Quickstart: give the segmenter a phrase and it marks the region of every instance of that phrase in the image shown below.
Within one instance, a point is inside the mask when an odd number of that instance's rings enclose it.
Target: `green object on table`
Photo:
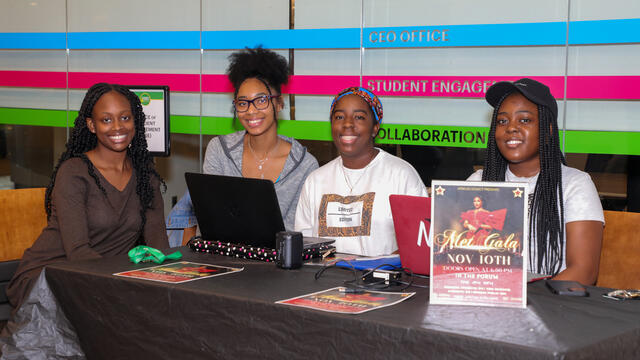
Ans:
[[[135,247],[128,252],[128,256],[133,263],[147,262],[152,261],[158,264],[162,264],[166,260],[176,260],[182,257],[180,250],[168,255],[164,255],[160,250],[147,246],[140,245]]]

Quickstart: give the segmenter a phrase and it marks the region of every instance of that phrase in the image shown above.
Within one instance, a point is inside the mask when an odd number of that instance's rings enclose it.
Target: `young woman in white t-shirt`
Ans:
[[[544,274],[553,275],[554,279],[579,281],[584,284],[594,284],[597,278],[604,222],[602,207],[595,187],[588,174],[567,166],[560,148],[557,121],[557,104],[548,87],[534,80],[524,78],[513,82],[498,82],[487,91],[486,99],[494,108],[488,140],[484,170],[480,170],[472,175],[468,180],[527,182],[530,191],[529,208],[529,271]]]
[[[376,147],[374,141],[379,130],[383,115],[382,106],[377,96],[367,89],[360,87],[353,87],[341,91],[334,99],[331,106],[330,115],[332,138],[340,156],[311,173],[304,183],[296,211],[295,228],[306,236],[317,236],[335,239],[335,244],[338,252],[370,256],[388,255],[397,250],[395,235],[389,202],[389,195],[396,194],[426,196],[426,188],[415,169],[407,162]]]

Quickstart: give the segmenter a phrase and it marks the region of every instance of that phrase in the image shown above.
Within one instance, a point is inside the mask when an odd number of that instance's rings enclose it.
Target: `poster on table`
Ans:
[[[230,274],[236,272],[242,271],[244,268],[236,268],[207,264],[203,264],[183,261],[173,263],[145,268],[116,273],[112,275],[118,276],[141,279],[169,283],[181,283],[201,279]]]
[[[430,296],[430,304],[443,304],[496,306],[526,308],[526,265],[528,246],[527,240],[528,232],[527,200],[528,196],[525,184],[519,183],[491,182],[441,181],[432,181],[432,233]]]
[[[170,155],[170,125],[169,96],[169,86],[128,86],[128,88],[138,96],[140,100],[146,117],[145,124],[145,132],[148,148],[152,156],[159,156],[166,157]]]
[[[407,299],[414,295],[416,292],[389,292],[366,290],[354,292],[344,287],[337,287],[326,290],[301,296],[275,302],[280,304],[303,307],[328,312],[347,314],[359,314],[373,310],[394,305]]]

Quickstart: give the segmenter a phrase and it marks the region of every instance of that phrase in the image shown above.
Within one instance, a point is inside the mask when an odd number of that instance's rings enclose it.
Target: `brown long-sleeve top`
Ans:
[[[26,250],[18,268],[7,290],[8,299],[14,307],[18,308],[23,302],[43,267],[54,262],[94,259],[125,254],[135,245],[141,221],[140,213],[141,205],[136,190],[137,177],[134,171],[126,187],[121,192],[110,184],[97,169],[95,171],[106,194],[99,189],[94,179],[89,175],[87,165],[79,158],[73,158],[66,161],[60,166],[52,193],[52,212],[47,225],[32,247]],[[169,247],[165,228],[163,203],[158,180],[152,176],[152,185],[154,192],[152,207],[146,211],[146,223],[144,229],[144,238],[148,246],[161,249]]]

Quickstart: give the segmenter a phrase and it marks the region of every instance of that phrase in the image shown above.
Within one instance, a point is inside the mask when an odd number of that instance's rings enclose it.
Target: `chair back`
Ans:
[[[44,200],[45,188],[31,188],[25,189],[0,190],[0,261],[6,261],[20,259],[24,251],[32,245],[47,224],[46,213],[44,209]]]
[[[596,285],[600,287],[604,287],[620,289],[640,289],[640,231],[638,227],[640,224],[640,213],[615,211],[604,211],[605,219],[605,226],[603,236],[603,241],[600,260],[598,277]]]

